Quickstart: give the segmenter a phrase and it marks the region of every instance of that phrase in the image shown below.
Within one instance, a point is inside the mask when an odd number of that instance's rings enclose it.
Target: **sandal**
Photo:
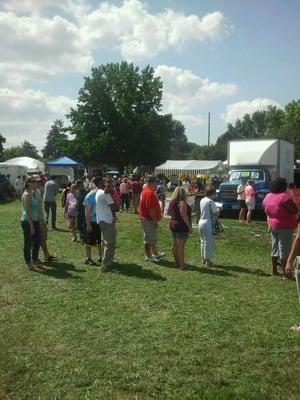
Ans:
[[[35,265],[32,263],[28,263],[30,264],[27,264],[29,270],[34,271],[39,271],[39,268]]]
[[[46,267],[46,266],[38,262],[34,262],[33,265],[38,269],[45,269]]]

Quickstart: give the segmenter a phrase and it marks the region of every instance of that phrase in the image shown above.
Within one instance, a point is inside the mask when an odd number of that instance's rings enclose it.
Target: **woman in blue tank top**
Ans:
[[[36,193],[37,185],[37,180],[32,177],[28,177],[25,181],[24,188],[25,186],[25,190],[22,196],[22,205],[23,207],[21,219],[21,224],[23,232],[24,240],[24,258],[27,265],[30,270],[37,270],[43,267],[38,261],[38,255],[41,242],[40,221],[42,217],[41,210],[42,212],[41,205],[40,196]]]

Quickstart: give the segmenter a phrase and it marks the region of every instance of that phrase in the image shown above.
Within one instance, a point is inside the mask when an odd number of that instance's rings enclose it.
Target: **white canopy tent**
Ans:
[[[183,174],[189,174],[193,175],[200,174],[217,174],[224,171],[224,166],[222,161],[218,160],[167,160],[166,162],[155,168],[155,173],[158,174],[174,175]]]
[[[27,157],[18,157],[7,160],[6,159],[5,163],[11,165],[23,166],[27,167],[27,169],[28,173],[41,172],[45,171],[45,164],[40,161],[33,158]]]

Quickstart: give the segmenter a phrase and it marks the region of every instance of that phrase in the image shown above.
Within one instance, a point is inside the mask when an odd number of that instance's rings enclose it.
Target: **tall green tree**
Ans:
[[[57,158],[63,155],[65,145],[66,139],[67,141],[67,136],[64,131],[64,126],[63,121],[58,119],[54,121],[54,122],[47,134],[46,144],[42,151],[44,158],[53,159]]]
[[[25,156],[37,159],[41,158],[40,157],[37,148],[31,143],[27,141],[23,141],[20,146],[15,146],[5,149],[2,154],[2,160],[5,161],[12,158]]]
[[[144,164],[157,165],[168,157],[173,138],[178,127],[170,115],[161,115],[162,82],[160,78],[155,76],[153,68],[148,66],[141,71],[132,64],[122,63],[102,65],[93,69],[90,77],[85,78],[84,87],[80,90],[76,109],[72,109],[68,116],[71,123],[68,131],[76,138],[65,145],[68,153],[86,162],[113,164],[122,168],[126,165],[133,164]]]

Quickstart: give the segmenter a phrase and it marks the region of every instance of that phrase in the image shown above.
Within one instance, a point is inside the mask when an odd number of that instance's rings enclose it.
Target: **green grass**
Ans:
[[[300,336],[289,331],[289,327],[300,320],[300,310],[294,283],[270,277],[270,242],[264,222],[255,222],[251,227],[241,226],[234,220],[224,219],[225,233],[217,240],[214,261],[216,265],[210,269],[200,266],[199,243],[196,229],[188,242],[186,254],[188,269],[184,272],[174,268],[171,255],[171,242],[167,220],[161,223],[159,247],[167,254],[160,266],[145,262],[142,243],[142,234],[137,217],[130,213],[119,214],[116,259],[118,273],[101,274],[97,268],[83,265],[83,246],[78,243],[70,243],[70,232],[49,232],[49,249],[59,257],[44,273],[29,272],[25,267],[22,256],[22,237],[19,222],[20,208],[17,202],[0,205],[0,305],[0,400],[40,400],[153,399],[250,399],[277,400],[299,399],[300,388],[299,377]],[[58,226],[66,229],[66,223],[60,214]]]

